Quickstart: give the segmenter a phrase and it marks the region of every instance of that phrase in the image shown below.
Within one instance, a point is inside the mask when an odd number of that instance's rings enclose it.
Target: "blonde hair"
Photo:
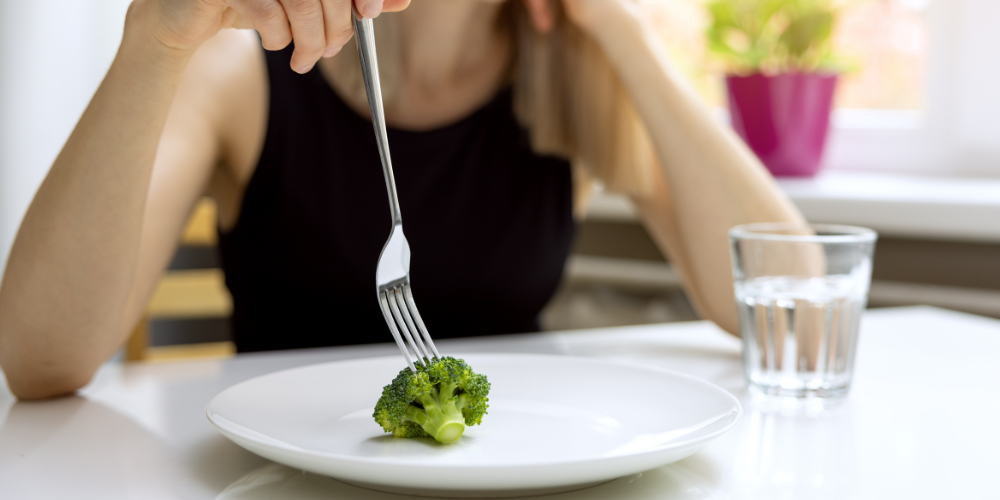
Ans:
[[[650,139],[623,85],[600,46],[567,19],[561,8],[561,2],[553,2],[556,22],[549,33],[540,33],[533,27],[528,12],[520,0],[507,0],[504,16],[514,48],[512,83],[515,115],[529,133],[532,148],[536,153],[556,155],[569,159],[572,163],[577,207],[581,209],[596,180],[607,190],[640,196],[648,191],[654,160]],[[376,19],[376,39],[383,96],[390,103],[401,72],[400,42],[393,15],[383,15]],[[338,65],[344,88],[339,90],[364,98],[364,90],[356,54]]]

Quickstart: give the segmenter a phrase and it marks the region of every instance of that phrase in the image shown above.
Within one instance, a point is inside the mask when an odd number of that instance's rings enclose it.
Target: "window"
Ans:
[[[1000,56],[995,55],[991,23],[1000,17],[1000,2],[993,0],[840,0],[841,12],[834,38],[840,53],[857,62],[859,70],[844,76],[839,88],[826,160],[827,168],[878,171],[899,171],[930,174],[981,175],[1000,176],[1000,93]],[[721,69],[706,50],[703,31],[708,22],[703,0],[646,0],[652,19],[660,32],[677,67],[686,74],[711,105],[723,106],[725,102]]]
[[[925,0],[859,0],[842,7],[834,41],[836,47],[859,65],[859,69],[845,76],[841,83],[837,98],[837,107],[852,109],[904,109],[915,110],[923,108],[927,36],[924,15]]]

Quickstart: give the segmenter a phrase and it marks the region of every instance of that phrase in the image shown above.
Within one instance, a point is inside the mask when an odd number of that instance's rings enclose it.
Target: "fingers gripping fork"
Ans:
[[[387,189],[393,226],[379,259],[376,275],[378,299],[381,310],[395,340],[412,371],[416,371],[415,362],[425,363],[440,356],[418,312],[410,289],[409,270],[410,252],[408,243],[403,235],[400,211],[391,164],[381,96],[372,21],[352,14],[353,24],[358,46],[361,65],[375,133]]]

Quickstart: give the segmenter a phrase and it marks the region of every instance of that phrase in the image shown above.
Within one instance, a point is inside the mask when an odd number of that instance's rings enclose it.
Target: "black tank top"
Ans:
[[[248,185],[237,225],[219,238],[223,267],[235,303],[232,319],[235,344],[240,352],[393,341],[377,303],[375,272],[377,261],[391,228],[386,189],[371,122],[348,108],[317,69],[300,76],[289,69],[291,49],[266,54],[271,91],[266,137],[258,165]],[[532,153],[526,134],[513,117],[510,91],[506,89],[470,116],[448,126],[422,133],[389,128],[388,134],[405,233],[411,248],[411,281],[416,302],[431,334],[436,338],[537,331],[537,315],[556,290],[574,234],[570,167],[566,160]]]

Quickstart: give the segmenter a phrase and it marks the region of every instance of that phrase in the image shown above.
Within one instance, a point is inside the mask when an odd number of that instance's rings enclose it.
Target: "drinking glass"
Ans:
[[[734,282],[743,347],[744,373],[750,391],[759,395],[801,398],[838,398],[846,395],[850,388],[860,319],[867,302],[876,233],[870,229],[838,225],[809,225],[777,223],[740,225],[730,230]]]

